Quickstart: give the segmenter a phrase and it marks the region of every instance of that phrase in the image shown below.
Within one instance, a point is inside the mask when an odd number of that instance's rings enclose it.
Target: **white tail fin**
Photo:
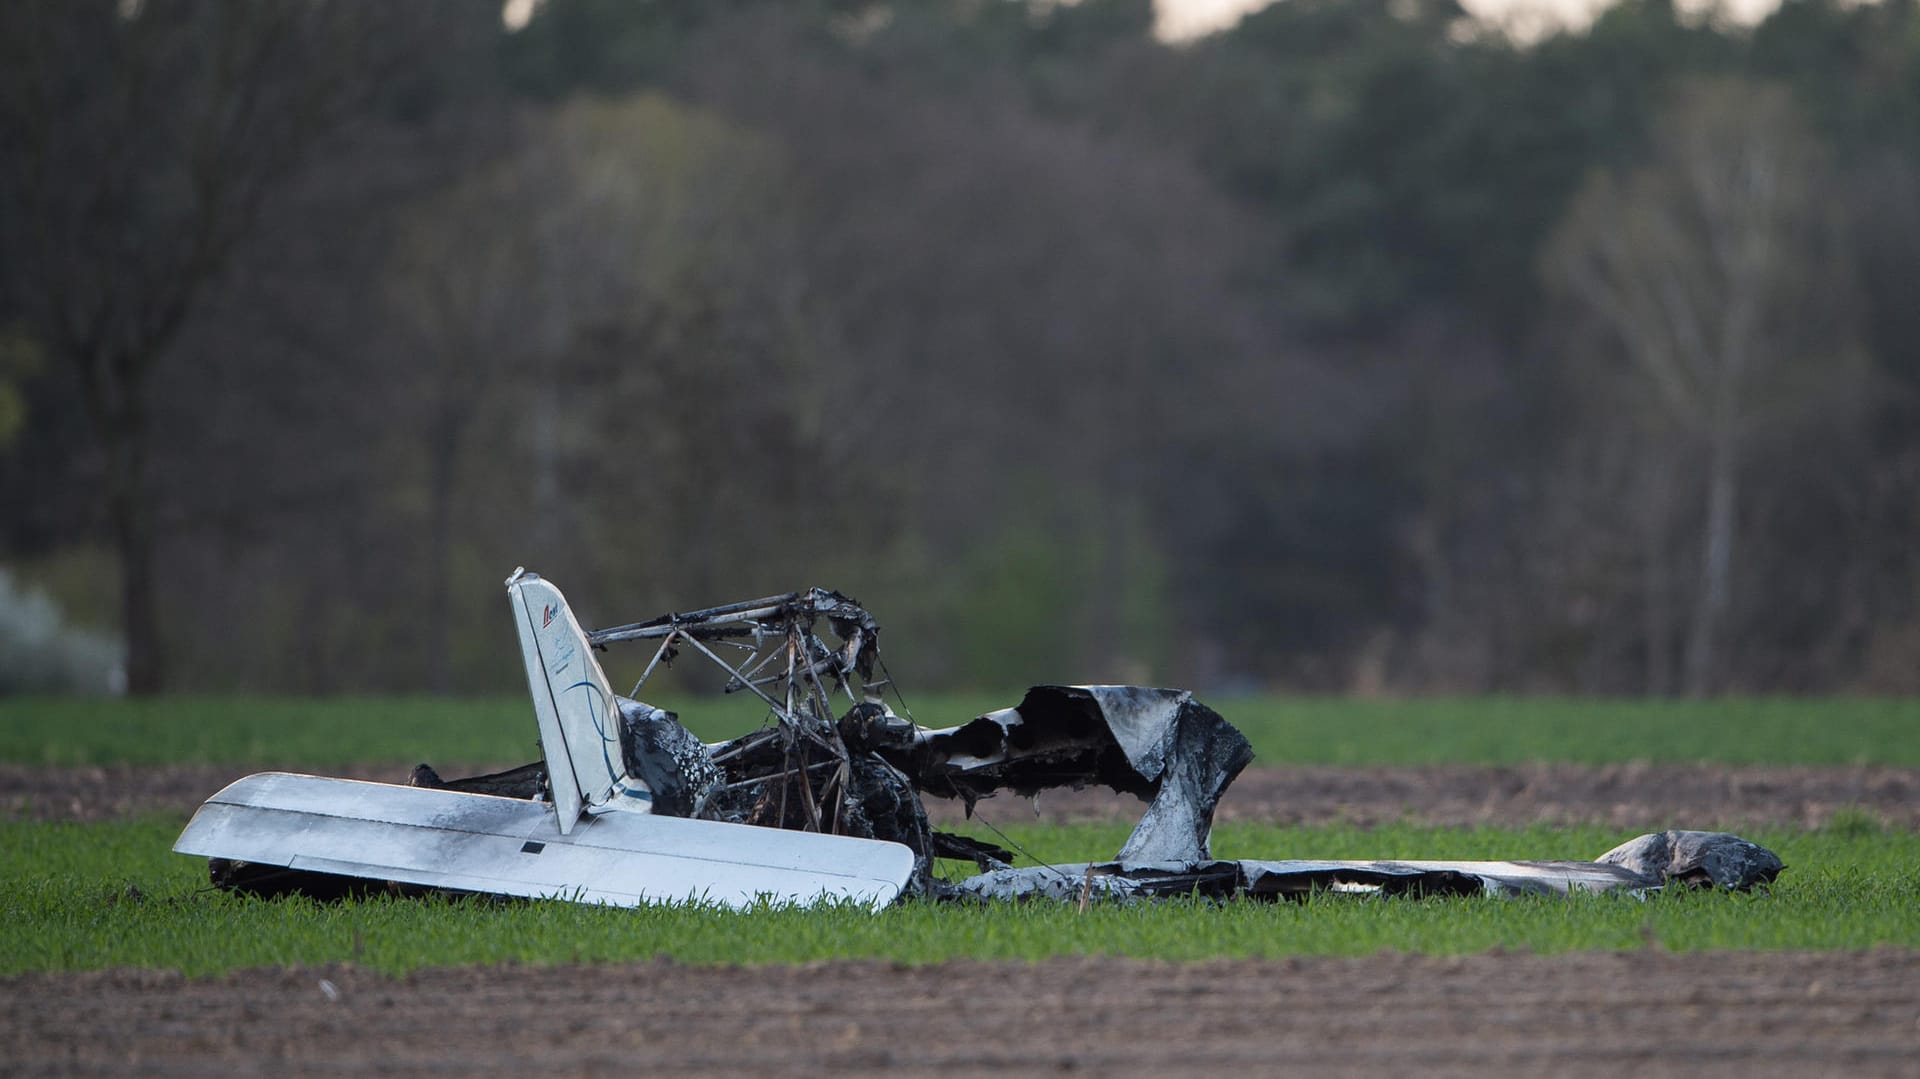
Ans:
[[[612,690],[583,631],[559,590],[535,574],[518,571],[505,583],[512,602],[560,831],[568,834],[584,809],[605,806],[640,812],[651,811],[651,793],[643,782],[626,774],[619,734],[619,719]]]

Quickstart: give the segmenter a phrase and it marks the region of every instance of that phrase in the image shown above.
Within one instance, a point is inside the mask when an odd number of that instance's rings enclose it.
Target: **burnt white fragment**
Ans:
[[[1737,891],[1772,882],[1783,869],[1783,863],[1772,851],[1729,833],[1697,831],[1668,831],[1639,836],[1601,855],[1596,861],[1667,882],[1700,887],[1716,887]]]
[[[1084,897],[1125,900],[1195,896],[1210,899],[1300,899],[1319,892],[1388,896],[1553,895],[1615,891],[1644,892],[1672,885],[1696,885],[1694,876],[1608,862],[1604,858],[1594,861],[1442,861],[1254,860],[1153,863],[1117,862],[1025,867],[980,874],[952,886],[954,898],[985,900],[1078,899]],[[1769,873],[1764,870],[1766,859],[1755,859],[1759,871],[1744,877],[1732,876],[1719,886],[1739,890],[1770,880],[1780,869],[1776,858]],[[1662,839],[1657,833],[1631,841],[1627,847]],[[1726,836],[1770,857],[1763,848]]]

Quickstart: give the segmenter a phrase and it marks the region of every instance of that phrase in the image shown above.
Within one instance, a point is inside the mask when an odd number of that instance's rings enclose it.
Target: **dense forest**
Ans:
[[[500,581],[521,563],[554,579],[595,624],[822,584],[857,596],[881,617],[891,668],[908,687],[1128,680],[1232,690],[1670,694],[1920,691],[1920,5],[1791,0],[1755,27],[1679,12],[1666,0],[1626,0],[1588,26],[1522,42],[1447,0],[1281,0],[1210,36],[1171,45],[1154,37],[1151,0],[543,0],[508,26],[498,0],[20,0],[0,6],[0,690],[103,687],[106,661],[130,690],[502,691],[521,677]]]

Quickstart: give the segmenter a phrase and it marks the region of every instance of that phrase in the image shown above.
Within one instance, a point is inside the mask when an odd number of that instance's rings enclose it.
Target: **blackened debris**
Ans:
[[[542,761],[500,772],[452,780],[443,780],[432,767],[424,763],[415,766],[407,785],[432,789],[441,789],[529,800],[544,800],[549,799],[546,768]]]
[[[699,817],[724,776],[712,759],[708,748],[679,722],[675,713],[623,697],[615,698],[621,726],[620,735],[623,763],[628,775],[642,780],[653,794],[653,812],[676,817]]]
[[[736,677],[726,687],[730,693],[784,678],[789,684],[824,678],[838,688],[845,688],[855,678],[869,684],[878,652],[878,621],[854,600],[836,591],[816,588],[805,591],[722,605],[690,612],[665,614],[645,621],[588,632],[588,641],[598,649],[620,641],[661,640],[661,656],[673,654],[675,641],[750,643],[755,648],[772,639],[792,646],[786,667],[761,679],[746,674],[707,652],[714,661]],[[816,623],[823,618],[840,642],[831,646],[813,631]]]
[[[932,833],[934,858],[972,861],[983,872],[1009,867],[1014,859],[1013,853],[1005,848],[970,837],[937,831]]]
[[[894,714],[882,704],[875,702],[860,702],[849,709],[838,722],[837,726],[841,739],[852,752],[881,751],[896,754],[913,748],[919,729],[912,723]]]
[[[1444,895],[1651,889],[1673,883],[1743,890],[1772,880],[1782,866],[1772,852],[1723,833],[1671,832],[1642,836],[1591,862],[1373,862],[1214,860],[1208,848],[1213,817],[1221,796],[1252,758],[1251,745],[1232,724],[1182,690],[1119,686],[1035,686],[1015,705],[939,731],[921,728],[883,703],[891,683],[876,679],[879,627],[871,615],[843,594],[818,588],[657,618],[588,634],[597,648],[624,641],[657,642],[647,673],[690,648],[726,673],[725,691],[754,693],[768,705],[769,725],[726,743],[704,745],[669,712],[635,700],[617,699],[626,774],[651,789],[654,813],[888,840],[906,844],[915,854],[915,874],[906,894],[963,900],[1205,898],[1299,898],[1320,892]],[[971,838],[935,832],[929,825],[921,795],[963,798],[971,814],[977,801],[1005,789],[1021,794],[1098,784],[1149,801],[1146,812],[1112,862],[1014,868],[1012,852]],[[415,769],[413,784],[532,798],[547,797],[543,765],[447,783],[424,764]],[[931,875],[935,858],[969,859],[983,872],[951,885]],[[713,645],[746,655],[723,659]]]
[[[1727,833],[1670,832],[1643,835],[1592,861],[1303,861],[1226,860],[1164,863],[1089,863],[997,869],[948,886],[948,897],[963,900],[1095,899],[1124,901],[1189,896],[1211,899],[1302,900],[1314,894],[1341,893],[1388,896],[1548,895],[1619,890],[1639,892],[1673,886],[1710,887],[1741,891],[1770,883],[1782,869],[1779,859],[1763,848]]]
[[[987,714],[959,727],[920,733],[909,752],[891,752],[924,792],[964,798],[970,811],[977,799],[1003,788],[1027,795],[1043,790],[1099,784],[1152,801],[1118,858],[1128,862],[1186,862],[1206,860],[1213,815],[1222,794],[1252,758],[1252,747],[1235,727],[1183,690],[1120,686],[1047,686],[1031,687],[1017,707]]]

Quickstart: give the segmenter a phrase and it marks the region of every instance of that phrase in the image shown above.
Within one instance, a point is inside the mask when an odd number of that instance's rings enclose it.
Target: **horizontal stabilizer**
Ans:
[[[620,906],[697,901],[738,909],[763,900],[778,903],[855,902],[878,910],[897,897],[913,870],[913,852],[898,843],[699,820],[617,812],[587,814],[563,836],[550,804],[467,793],[283,773],[262,773],[236,780],[203,804],[174,846],[175,852],[343,876],[527,898],[553,898]]]

